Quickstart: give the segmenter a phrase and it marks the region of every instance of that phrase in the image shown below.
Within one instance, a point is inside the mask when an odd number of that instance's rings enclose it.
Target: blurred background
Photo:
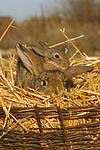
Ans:
[[[34,45],[32,44],[39,46],[39,41],[44,41],[48,43],[48,45],[52,45],[62,41],[66,40],[59,30],[59,29],[64,28],[66,28],[65,34],[70,38],[76,37],[80,35],[84,35],[84,37],[80,39],[74,41],[74,43],[80,50],[84,52],[88,55],[90,56],[95,55],[99,55],[100,49],[100,0],[36,0],[38,1],[32,0],[16,0],[18,1],[12,0],[7,1],[5,0],[0,0],[0,37],[13,18],[15,19],[14,24],[19,30],[17,30],[14,28],[10,28],[0,43],[0,49],[2,49],[6,52],[9,49],[13,49],[15,48],[17,43],[25,44],[30,45]],[[68,48],[68,55],[71,56],[75,51],[75,50],[70,43],[66,43],[58,47],[60,49]]]

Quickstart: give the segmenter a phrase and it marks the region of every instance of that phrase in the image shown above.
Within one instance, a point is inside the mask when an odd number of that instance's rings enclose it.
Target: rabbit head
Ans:
[[[62,71],[67,68],[68,68],[68,67],[70,63],[69,64],[69,59],[67,57],[66,50],[61,50],[53,48],[49,48],[49,46],[46,46],[48,45],[41,41],[39,42],[40,44],[44,49],[42,49],[33,45],[32,47],[37,54],[41,55],[44,59],[44,68],[49,71],[50,70],[58,70]]]
[[[66,50],[61,50],[53,48],[49,48],[44,42],[40,42],[40,43],[44,49],[42,49],[36,46],[32,46],[31,48],[27,48],[24,46],[20,44],[17,44],[17,48],[18,54],[20,58],[25,66],[30,72],[34,72],[35,74],[36,75],[37,75],[44,71],[51,71],[58,70],[62,71],[67,68],[68,68],[68,67],[70,63],[69,64],[69,59],[67,57]]]
[[[52,95],[50,96],[56,95],[63,90],[62,81],[63,77],[64,77],[63,73],[59,71],[51,72],[50,71],[48,72],[49,71],[41,73],[39,77],[38,78],[36,77],[29,83],[31,88],[32,88],[39,91],[40,92],[42,92],[46,95]]]

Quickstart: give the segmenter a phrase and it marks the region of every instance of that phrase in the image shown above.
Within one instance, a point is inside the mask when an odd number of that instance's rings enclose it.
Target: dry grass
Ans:
[[[24,149],[26,147],[31,149],[36,147],[36,149],[53,149],[59,147],[58,149],[63,149],[67,147],[69,149],[77,148],[78,149],[83,146],[82,141],[88,149],[94,147],[98,149],[100,145],[100,108],[99,110],[100,102],[100,74],[99,76],[100,70],[100,57],[89,57],[84,53],[82,54],[76,46],[76,52],[70,59],[70,64],[74,66],[75,65],[89,65],[94,66],[94,70],[88,74],[85,81],[82,86],[78,85],[74,88],[69,91],[64,90],[63,92],[58,95],[54,97],[50,97],[36,91],[30,88],[30,92],[20,88],[15,87],[14,83],[16,72],[16,64],[15,55],[10,55],[8,63],[8,67],[4,66],[3,62],[6,61],[0,55],[2,67],[0,69],[0,142],[0,148],[8,148],[8,147],[13,149],[18,148]],[[87,74],[83,74],[77,76],[73,78],[74,83],[78,83],[82,81]],[[39,145],[28,143],[29,138],[31,142],[33,141],[38,143]],[[24,141],[26,138],[26,144],[25,141],[20,143],[20,136]],[[16,142],[15,136],[18,136],[17,143]],[[7,139],[9,140],[8,145],[7,144]],[[62,31],[63,35],[66,34]],[[9,141],[11,140],[14,141],[14,142]],[[71,42],[69,39],[68,37],[69,42]],[[79,53],[79,56],[76,54]]]

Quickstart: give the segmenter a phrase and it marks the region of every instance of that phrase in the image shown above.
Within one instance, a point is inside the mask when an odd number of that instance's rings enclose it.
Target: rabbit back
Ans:
[[[15,80],[15,86],[20,86],[18,87],[26,88],[29,81],[34,78],[34,74],[31,73],[24,65],[20,58],[18,58],[17,67],[16,73],[17,71],[16,75]]]

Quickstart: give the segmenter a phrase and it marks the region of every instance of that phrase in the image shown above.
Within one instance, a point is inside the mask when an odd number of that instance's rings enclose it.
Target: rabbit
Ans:
[[[48,47],[45,43],[41,42],[40,44],[44,47],[44,50],[42,50],[39,48],[34,46],[34,49],[27,48],[24,46],[20,44],[17,44],[17,48],[19,56],[17,66],[17,72],[15,80],[15,84],[16,86],[20,86],[24,88],[31,87],[31,85],[30,81],[34,81],[34,78],[38,80],[38,78],[43,72],[50,71],[61,71],[64,75],[64,77],[62,81],[64,80],[65,86],[65,88],[72,87],[73,85],[73,81],[70,79],[71,77],[81,73],[84,73],[88,71],[90,71],[94,68],[91,68],[91,66],[81,66],[69,67],[69,62],[67,58],[66,56],[63,58],[66,58],[64,61],[60,59],[57,60],[52,58],[53,54],[50,54],[54,52],[57,54],[57,50],[55,51],[55,49],[48,49]],[[62,62],[64,62],[66,67],[59,67],[59,63]],[[47,52],[44,51],[48,51],[47,54],[42,54]],[[66,59],[67,61],[67,63],[65,63],[65,61]],[[55,75],[54,72],[53,75]],[[49,62],[50,60],[50,64]],[[54,67],[53,65],[54,63]],[[56,64],[58,65],[55,65]]]
[[[29,86],[31,88],[32,88],[40,92],[43,92],[43,94],[48,95],[52,96],[51,97],[58,94],[63,91],[63,90],[65,86],[66,89],[66,81],[67,83],[69,79],[70,82],[68,83],[72,82],[70,78],[74,76],[79,75],[79,74],[89,72],[93,70],[93,67],[91,66],[75,66],[71,67],[68,67],[65,72],[66,73],[64,73],[60,71],[48,71],[42,72],[39,76],[35,76],[32,80],[29,79],[27,83],[27,90]],[[63,86],[64,84],[64,87]]]
[[[67,58],[66,51],[61,51],[57,49],[50,49],[44,42],[40,42],[40,46],[41,44],[44,49],[38,48],[40,47],[32,46],[31,48],[27,48],[24,46],[20,44],[17,44],[17,51],[19,56],[17,64],[17,72],[15,80],[15,85],[19,86],[19,84],[18,80],[20,80],[20,83],[22,87],[24,87],[26,83],[27,82],[28,82],[28,79],[33,78],[36,76],[39,76],[42,72],[47,71],[59,70],[63,71],[64,69],[68,68],[69,64],[69,59]],[[27,81],[25,81],[26,79]]]

